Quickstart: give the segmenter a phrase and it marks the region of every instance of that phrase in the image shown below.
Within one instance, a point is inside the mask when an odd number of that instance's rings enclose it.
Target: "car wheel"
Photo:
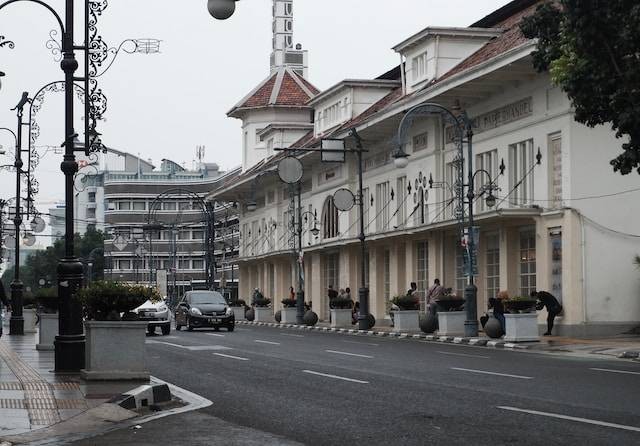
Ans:
[[[150,325],[148,325],[147,329],[147,333],[150,335],[154,335],[155,333],[155,327]]]
[[[189,331],[193,331],[193,326],[191,324],[190,319],[187,319],[187,330]]]
[[[219,328],[221,327],[217,326],[212,327],[215,329],[213,330],[217,332],[221,329]]]
[[[234,324],[227,326],[228,333],[229,332],[233,332],[235,327],[235,324]]]
[[[165,336],[170,334],[170,324],[166,324],[161,327],[162,336],[163,334]]]

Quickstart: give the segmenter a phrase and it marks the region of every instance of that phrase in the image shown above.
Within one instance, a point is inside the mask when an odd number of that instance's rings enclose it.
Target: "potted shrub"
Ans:
[[[331,300],[331,306],[330,310],[331,316],[331,327],[338,328],[350,327],[352,324],[352,312],[353,302],[351,299],[344,297],[337,297]]]
[[[463,298],[454,294],[451,294],[451,289],[448,289],[448,291],[442,298],[435,300],[438,308],[437,316],[438,322],[438,335],[449,336],[464,335],[464,325],[466,318],[466,314],[463,310],[464,302],[465,302]]]
[[[236,321],[240,320],[241,321],[245,320],[245,313],[248,307],[244,299],[238,299],[236,300],[231,302],[231,307],[234,313],[235,319]]]
[[[297,302],[295,298],[286,298],[281,301],[283,306],[281,313],[281,323],[292,324],[296,323],[297,310],[296,306]]]
[[[261,297],[254,300],[254,320],[257,322],[273,322],[273,315],[271,309],[269,306],[271,303],[271,299],[263,297]]]
[[[52,287],[40,289],[36,292],[35,297],[37,303],[39,332],[39,341],[36,347],[39,350],[53,350],[55,337],[58,332],[58,297],[57,288]]]
[[[147,326],[147,321],[137,321],[137,314],[131,311],[149,300],[155,303],[162,298],[155,289],[151,288],[114,282],[99,281],[92,283],[89,287],[79,290],[76,296],[82,304],[85,312],[86,354],[85,368],[80,372],[84,380],[149,380],[149,373],[146,368],[145,351],[145,334]]]
[[[510,342],[517,342],[536,341],[539,339],[537,317],[535,310],[536,300],[529,297],[521,297],[517,296],[503,300],[503,304],[508,313],[505,313],[505,335],[504,340]]]
[[[417,297],[408,295],[403,295],[399,296],[395,296],[391,301],[399,310],[392,310],[393,312],[394,331],[420,331],[419,320],[419,302]]]

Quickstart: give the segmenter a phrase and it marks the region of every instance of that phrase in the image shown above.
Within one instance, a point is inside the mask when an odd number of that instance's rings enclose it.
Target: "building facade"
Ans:
[[[474,210],[478,229],[476,282],[480,315],[486,309],[488,299],[504,289],[512,296],[527,296],[532,290],[548,290],[562,302],[565,311],[557,321],[558,334],[584,336],[624,332],[640,320],[640,279],[631,259],[640,249],[637,227],[638,211],[630,205],[638,178],[615,174],[608,166],[621,144],[609,127],[588,128],[576,122],[567,96],[551,83],[548,74],[535,71],[530,57],[536,46],[520,33],[519,22],[535,10],[538,0],[515,0],[467,28],[427,27],[394,46],[403,63],[374,80],[346,80],[295,105],[300,110],[313,109],[305,123],[301,110],[298,125],[313,126],[304,136],[289,144],[294,128],[283,126],[280,148],[319,149],[323,139],[343,139],[347,147],[354,147],[353,128],[361,137],[365,148],[363,200],[367,246],[365,280],[370,292],[370,310],[379,321],[388,318],[389,300],[404,293],[415,280],[422,296],[435,278],[461,296],[467,281],[463,243],[456,213],[456,189],[460,172],[467,178],[467,153],[461,163],[452,126],[438,113],[416,114],[404,132],[398,132],[402,117],[419,104],[437,103],[451,110],[464,110],[473,123],[472,168],[476,173]],[[271,152],[258,144],[244,144],[242,175],[210,194],[210,199],[243,201],[240,213],[240,296],[247,298],[256,286],[279,307],[290,287],[297,284],[292,246],[290,189],[278,179],[277,167],[284,154]],[[357,289],[360,282],[357,206],[346,212],[337,211],[332,194],[343,187],[358,195],[356,158],[348,154],[344,163],[322,163],[319,153],[298,152],[304,171],[302,182],[304,287],[306,296],[321,319],[328,319],[327,287]],[[243,120],[244,132],[256,115],[276,117],[283,110],[273,101],[232,116]],[[406,169],[395,168],[392,155],[399,143],[410,156]],[[486,200],[489,182],[494,186],[495,206],[489,207]],[[280,123],[259,122],[261,130]],[[258,100],[255,90],[243,103]],[[543,324],[547,313],[541,312],[539,322]]]
[[[159,170],[150,162],[124,152],[109,149],[94,164],[86,163],[76,179],[76,232],[84,232],[89,225],[105,232],[105,279],[157,286],[168,296],[177,297],[187,289],[211,287],[223,289],[230,297],[236,295],[238,279],[236,265],[238,237],[237,214],[232,203],[219,203],[204,209],[202,197],[220,181],[225,181],[234,176],[235,172],[223,173],[216,164],[200,162],[190,171],[170,160],[162,160]]]

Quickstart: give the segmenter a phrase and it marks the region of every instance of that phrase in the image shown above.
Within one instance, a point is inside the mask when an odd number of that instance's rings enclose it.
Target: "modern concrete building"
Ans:
[[[157,285],[171,296],[179,296],[184,290],[206,287],[207,267],[214,287],[234,295],[238,280],[236,264],[238,237],[237,213],[232,203],[217,203],[210,208],[211,212],[202,211],[202,198],[219,183],[233,178],[239,171],[221,172],[216,164],[200,163],[191,171],[170,160],[164,159],[159,170],[154,170],[150,163],[136,162],[136,170],[105,171],[101,174],[104,203],[105,229],[107,236],[105,243],[105,278],[127,282]],[[206,237],[208,224],[214,230],[210,238]]]
[[[53,241],[64,238],[65,230],[65,203],[58,203],[53,207],[49,209],[49,224]]]
[[[486,174],[476,175],[474,211],[479,232],[476,279],[480,315],[499,290],[507,290],[511,296],[526,296],[533,290],[548,290],[562,302],[565,311],[556,323],[559,335],[590,335],[622,332],[640,321],[640,276],[631,259],[640,251],[639,210],[631,204],[638,193],[636,175],[621,176],[610,169],[609,160],[619,152],[621,143],[607,125],[591,129],[576,122],[567,96],[551,83],[548,74],[535,72],[530,58],[536,43],[525,38],[518,27],[522,18],[535,10],[538,0],[515,0],[466,28],[428,27],[413,34],[394,47],[403,63],[374,80],[345,80],[321,93],[284,66],[272,68],[272,75],[228,114],[243,121],[243,173],[211,194],[210,200],[240,200],[240,296],[247,298],[256,286],[278,306],[296,280],[291,244],[289,189],[278,179],[277,166],[283,155],[273,148],[319,148],[323,138],[342,139],[348,147],[356,146],[350,131],[355,128],[365,144],[363,203],[368,247],[365,276],[370,292],[370,310],[379,321],[388,318],[389,299],[405,292],[413,280],[423,294],[436,277],[460,296],[467,282],[460,229],[456,215],[455,190],[460,168],[466,179],[466,162],[459,160],[451,126],[438,114],[417,115],[400,141],[410,156],[406,169],[396,169],[392,157],[401,118],[415,106],[433,101],[453,110],[458,104],[474,122],[473,170],[484,170],[494,179],[496,204],[490,208],[484,200],[489,180]],[[302,206],[308,217],[304,225],[303,255],[306,298],[323,320],[328,318],[327,286],[351,287],[354,297],[360,281],[357,208],[339,213],[332,194],[343,187],[358,195],[356,158],[347,154],[345,163],[322,163],[318,153],[297,153],[304,167],[302,182]],[[543,324],[547,313],[542,311],[538,323]],[[319,227],[318,237],[310,230]]]

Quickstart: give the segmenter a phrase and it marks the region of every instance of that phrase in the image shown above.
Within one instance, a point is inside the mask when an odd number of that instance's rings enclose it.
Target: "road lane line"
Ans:
[[[464,371],[474,373],[485,374],[499,376],[515,378],[520,379],[533,379],[533,377],[518,375],[507,374],[494,372],[463,368],[451,367],[451,369],[460,371]]]
[[[517,408],[506,406],[497,406],[497,408],[510,411],[519,412],[548,417],[561,419],[595,425],[637,432],[640,432],[640,427],[638,427],[623,425],[596,420],[589,419],[558,414]]]
[[[306,336],[302,335],[294,334],[283,333],[279,333],[284,336],[295,337],[302,338]]]
[[[225,337],[225,334],[211,333],[203,333],[206,335],[218,337]]]
[[[590,370],[615,373],[627,374],[640,375],[640,372],[635,372],[623,370],[610,369],[594,368],[590,368]]]
[[[275,342],[263,340],[254,340],[254,342],[259,343],[274,345],[282,345],[278,342]]]
[[[367,381],[360,380],[334,375],[317,372],[309,370],[302,370],[303,373],[306,373],[321,376],[330,378],[335,379],[362,384],[369,384],[369,382]]]
[[[219,353],[213,353],[213,355],[215,355],[227,358],[245,361],[249,361],[249,359],[247,358],[230,355]]]
[[[151,344],[162,344],[185,349],[188,347],[183,345],[167,342],[163,341],[149,340],[148,340],[144,343]]]
[[[475,355],[471,354],[457,353],[442,351],[437,351],[437,353],[456,356],[470,357],[479,358],[490,359],[490,357],[489,356]]]
[[[360,342],[356,341],[342,340],[342,342],[354,344],[363,345],[375,346],[379,346],[379,344],[373,343]]]
[[[365,358],[371,359],[375,357],[372,356],[352,353],[339,351],[331,350],[325,350],[325,352],[336,354],[346,355],[351,356]]]

